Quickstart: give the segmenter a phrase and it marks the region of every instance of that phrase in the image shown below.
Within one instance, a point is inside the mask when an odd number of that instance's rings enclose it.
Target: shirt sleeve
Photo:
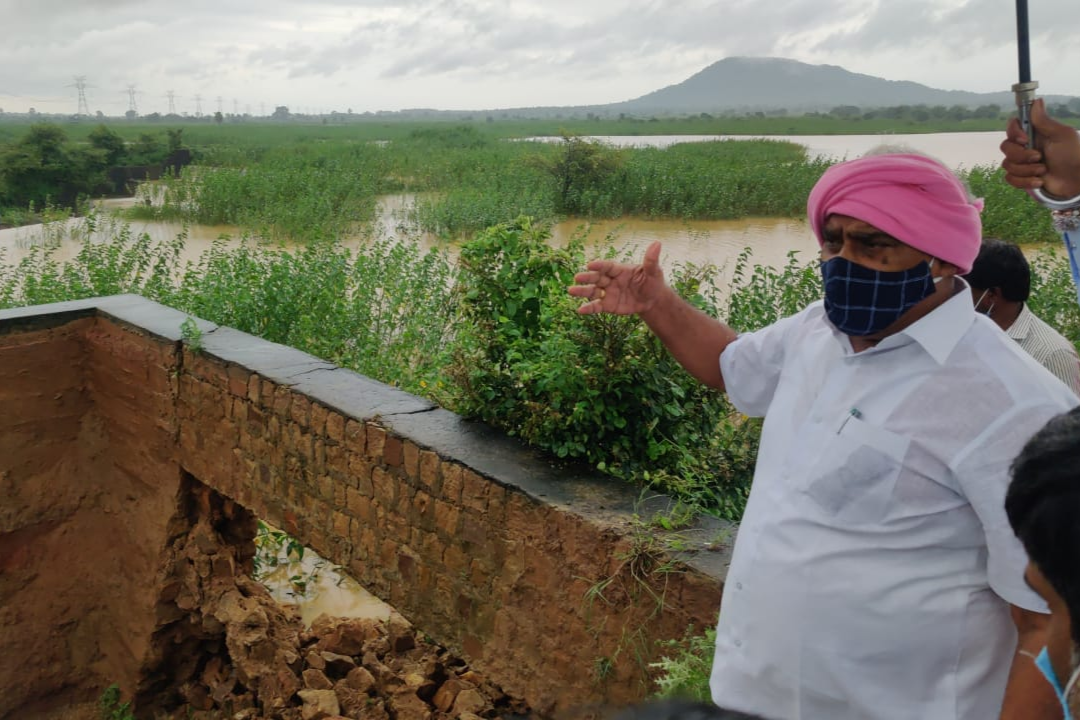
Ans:
[[[1009,524],[1004,507],[1005,496],[1010,480],[1011,463],[1031,436],[1053,417],[1063,410],[1057,406],[1042,405],[1034,407],[1028,406],[1003,415],[966,448],[954,469],[961,489],[979,518],[984,531],[988,553],[987,564],[988,583],[995,593],[1011,604],[1027,610],[1043,613],[1049,612],[1047,605],[1025,582],[1024,573],[1028,560],[1025,550]]]
[[[745,415],[753,417],[763,417],[772,401],[791,342],[791,337],[802,324],[810,308],[797,314],[784,318],[762,329],[741,335],[723,350],[719,359],[721,372],[728,397],[736,409]]]
[[[1075,350],[1061,348],[1050,353],[1043,363],[1045,367],[1069,387],[1074,393],[1080,396],[1080,361]]]

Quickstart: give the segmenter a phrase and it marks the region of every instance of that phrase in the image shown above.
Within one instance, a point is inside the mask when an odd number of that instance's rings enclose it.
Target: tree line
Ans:
[[[100,125],[90,132],[85,143],[70,142],[61,126],[49,123],[38,123],[31,126],[26,134],[13,142],[0,146],[0,224],[18,224],[33,220],[36,212],[46,207],[76,208],[80,199],[110,194],[113,190],[108,178],[108,170],[120,166],[159,165],[183,146],[182,129],[169,129],[163,134],[144,133],[130,143],[104,125]]]

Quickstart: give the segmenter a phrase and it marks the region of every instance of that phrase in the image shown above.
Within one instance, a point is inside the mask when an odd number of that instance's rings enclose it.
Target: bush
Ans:
[[[688,503],[736,519],[745,506],[761,425],[736,413],[723,395],[710,389],[687,374],[637,316],[579,315],[575,312],[580,301],[567,296],[566,288],[586,261],[582,240],[575,239],[563,250],[550,247],[546,230],[523,219],[492,228],[462,247],[456,293],[462,314],[448,373],[458,393],[454,410],[479,418],[561,458],[580,459],[611,475],[656,486]],[[769,312],[776,313],[797,302],[800,294],[819,290],[793,262],[783,272],[755,271],[752,283],[740,288],[733,298],[749,329]],[[671,284],[681,296],[715,318],[719,309],[714,268],[676,268]],[[784,286],[780,301],[768,297],[778,286]]]

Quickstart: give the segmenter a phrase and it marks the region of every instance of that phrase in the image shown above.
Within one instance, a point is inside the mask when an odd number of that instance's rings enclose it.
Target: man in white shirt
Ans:
[[[1074,345],[1029,309],[1027,302],[1030,295],[1031,275],[1029,264],[1018,246],[994,238],[985,238],[970,272],[964,276],[971,288],[976,310],[990,318],[1038,362],[1066,384],[1075,393],[1080,394],[1080,358]]]
[[[868,157],[831,167],[811,192],[807,214],[822,247],[825,300],[759,331],[742,335],[683,302],[663,281],[657,244],[652,244],[638,267],[604,260],[591,262],[569,293],[589,300],[579,311],[638,314],[687,370],[704,383],[727,392],[736,409],[765,419],[754,480],[725,586],[711,685],[716,703],[779,720],[970,720],[1036,718],[1056,707],[1056,697],[1029,657],[1044,646],[1046,605],[1022,580],[1026,558],[1002,510],[1009,463],[1025,441],[1051,417],[1077,404],[1077,397],[973,309],[967,285],[957,275],[968,270],[979,248],[981,203],[970,201],[962,184],[942,165],[922,156],[896,154]]]

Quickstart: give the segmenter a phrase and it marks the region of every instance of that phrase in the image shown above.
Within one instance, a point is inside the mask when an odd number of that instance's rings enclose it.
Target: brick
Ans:
[[[461,512],[459,508],[446,502],[439,500],[435,500],[435,523],[436,527],[445,539],[455,539],[459,529],[459,524]]]
[[[463,483],[463,474],[464,470],[462,466],[455,463],[446,462],[441,469],[442,479],[441,490],[438,494],[448,502],[457,505],[461,503],[461,494]]]
[[[325,457],[324,466],[328,474],[337,477],[343,481],[348,474],[349,469],[347,456],[344,447],[338,444],[329,444],[324,447]]]
[[[391,508],[395,507],[396,499],[397,480],[384,469],[377,466],[372,469],[371,478],[373,488],[374,496],[377,502],[385,508]]]
[[[403,467],[407,476],[412,479],[418,479],[420,450],[418,446],[410,441],[403,442]]]
[[[434,500],[430,495],[422,491],[417,491],[412,499],[412,507],[409,516],[413,523],[424,529],[431,529],[433,525],[434,515]]]
[[[420,452],[419,467],[419,475],[420,485],[433,493],[439,492],[440,468],[440,459],[437,453],[425,450]]]
[[[388,435],[385,439],[383,454],[383,463],[390,467],[399,468],[403,466],[403,444],[401,439],[392,435]]]
[[[310,418],[311,402],[309,398],[301,394],[295,393],[291,393],[289,409],[289,416],[292,421],[305,430],[309,428],[310,424]]]
[[[486,511],[488,489],[491,482],[469,469],[465,469],[463,475],[463,486],[461,500],[462,506],[481,512]]]
[[[274,397],[275,397],[276,385],[272,382],[268,380],[262,380],[261,386],[260,401],[263,407],[270,409],[273,407]]]
[[[310,429],[315,436],[325,436],[325,426],[330,411],[324,406],[320,404],[312,402],[310,406]]]
[[[500,526],[504,523],[506,515],[507,489],[491,481],[488,486],[487,509],[485,515],[489,523]]]
[[[248,370],[239,366],[232,365],[227,369],[228,389],[231,394],[239,398],[243,398],[247,396],[250,374]]]
[[[274,389],[273,404],[273,410],[275,414],[283,420],[289,417],[289,408],[292,398],[292,393],[288,388],[279,386]]]
[[[251,374],[248,379],[247,396],[248,400],[256,404],[260,404],[262,395],[261,392],[261,378],[255,374]]]
[[[372,477],[374,469],[371,463],[366,460],[362,455],[349,454],[348,459],[348,480],[350,484],[358,489],[361,493],[371,497],[374,493]]]
[[[363,495],[357,490],[351,487],[345,487],[345,496],[346,500],[345,505],[350,514],[354,517],[364,521],[368,523],[371,509],[371,499]]]
[[[339,414],[335,412],[329,412],[326,419],[326,435],[329,439],[339,443],[344,440],[345,426],[345,419]]]
[[[323,501],[334,502],[334,480],[327,475],[320,475],[315,478],[315,483],[318,489],[318,495]]]
[[[451,544],[446,546],[443,555],[443,563],[446,569],[447,574],[453,576],[460,576],[466,574],[472,558],[457,544]]]
[[[378,463],[383,461],[384,446],[387,434],[386,430],[382,427],[373,423],[368,423],[366,430],[366,453],[369,458]]]
[[[334,511],[332,515],[332,525],[334,537],[342,538],[348,538],[350,533],[350,520],[349,516],[342,512]]]

